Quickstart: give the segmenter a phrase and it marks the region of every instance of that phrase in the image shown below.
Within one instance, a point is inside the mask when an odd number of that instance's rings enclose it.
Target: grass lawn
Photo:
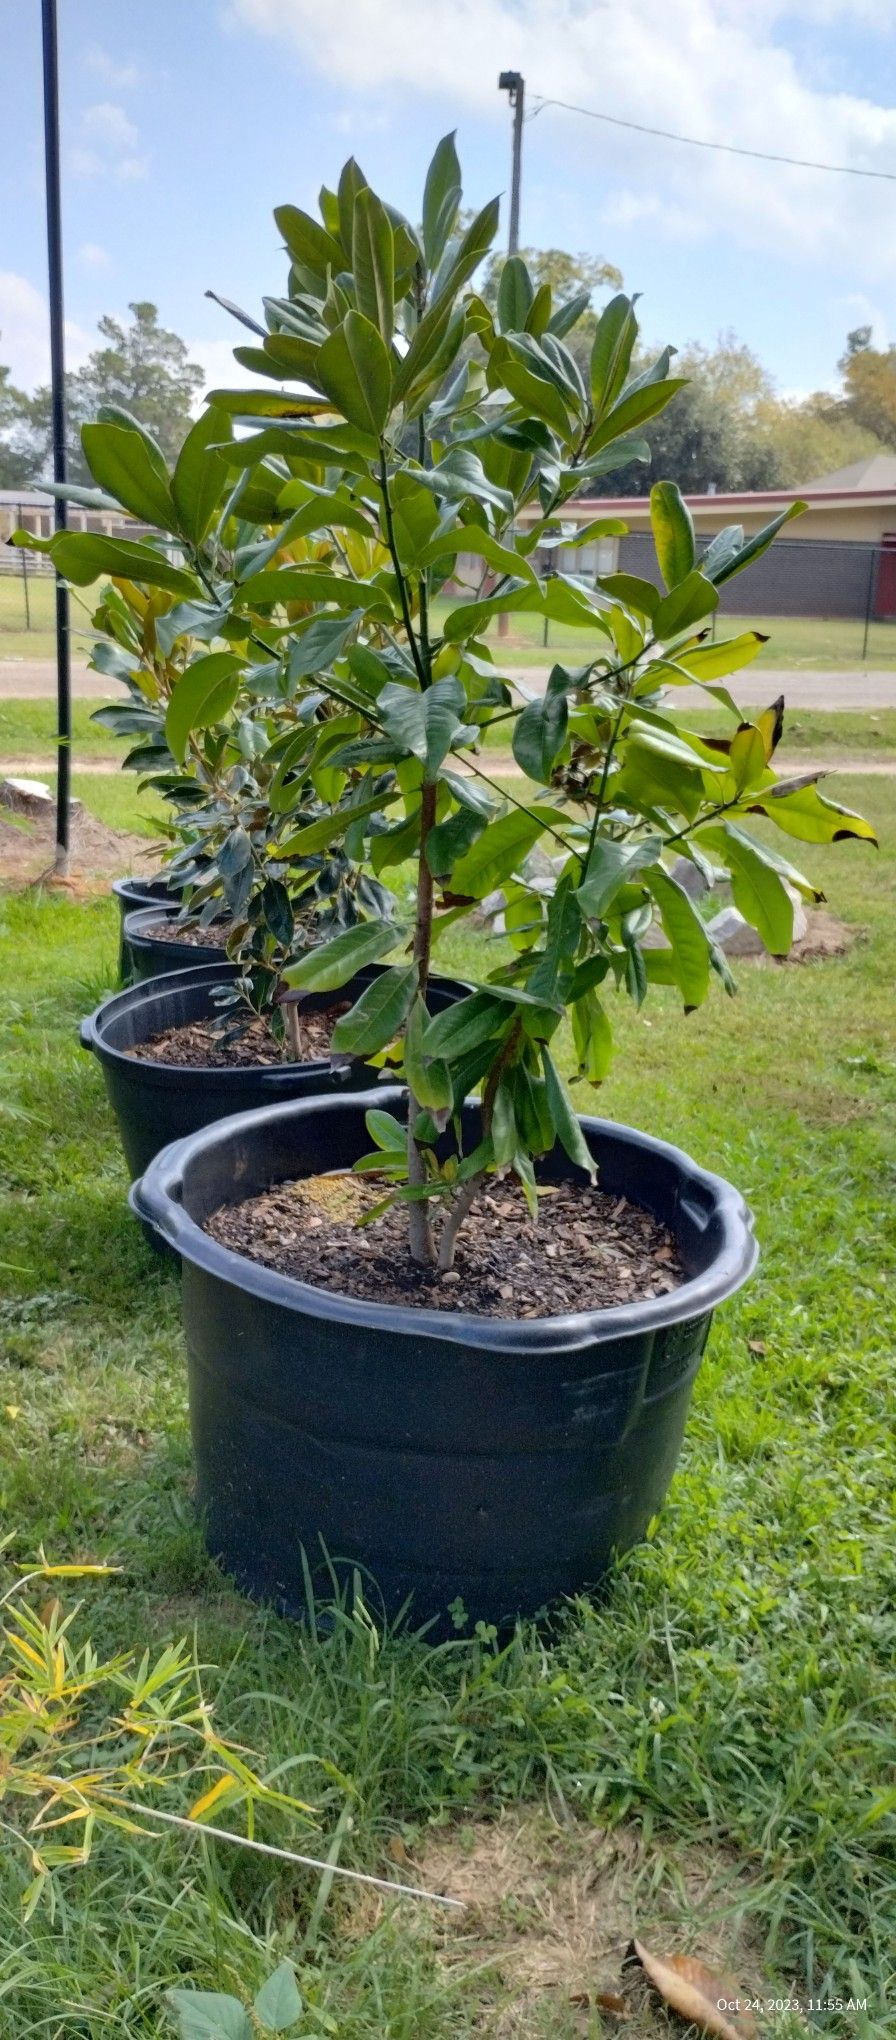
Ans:
[[[25,588],[21,574],[2,573],[0,577],[0,659],[55,659],[55,576],[29,573],[27,585],[27,608]],[[94,634],[90,628],[90,618],[95,607],[96,588],[74,588],[70,589],[70,614],[73,656],[78,659],[86,658]]]
[[[732,635],[749,626],[769,634],[770,641],[756,663],[797,670],[861,670],[864,626],[862,618],[760,618],[751,613],[743,618],[723,615],[718,628]],[[54,659],[54,580],[48,576],[33,576],[28,580],[32,628],[27,628],[22,577],[0,575],[0,658]],[[544,623],[538,618],[516,614],[511,617],[509,635],[501,641],[503,657],[509,665],[549,663],[559,652],[574,646],[582,662],[599,649],[597,641],[591,644],[580,630],[552,623],[549,627],[549,645],[544,648]],[[96,603],[96,589],[72,588],[70,599],[74,657],[86,659],[92,638],[89,620]],[[896,623],[874,622],[870,626],[865,664],[872,669],[896,668]],[[443,601],[434,605],[435,626],[449,605]]]
[[[383,1635],[360,1609],[312,1632],[242,1602],[206,1558],[194,1522],[177,1273],[152,1255],[126,1210],[124,1168],[97,1067],[77,1046],[77,1020],[114,980],[118,920],[110,902],[30,895],[0,900],[0,1225],[2,1232],[0,1474],[8,1563],[47,1555],[118,1561],[120,1577],[61,1591],[82,1604],[75,1632],[105,1652],[192,1637],[219,1725],[318,1809],[320,1855],[340,1825],[342,1861],[415,1879],[440,1850],[465,1861],[495,1818],[556,1837],[584,1875],[606,1826],[642,1855],[630,1926],[648,1940],[659,1907],[686,1903],[698,1951],[711,1927],[724,1947],[747,1922],[760,1983],[867,2001],[867,2010],[812,2018],[819,2031],[868,2036],[894,2032],[896,1622],[892,1594],[893,1153],[896,1128],[896,786],[853,780],[841,796],[879,818],[882,851],[848,843],[805,860],[861,938],[842,960],[793,968],[741,966],[739,999],[715,998],[685,1021],[667,991],[618,1016],[627,1051],[601,1093],[598,1109],[679,1141],[743,1188],[755,1211],[763,1258],[757,1278],[719,1317],[697,1386],[682,1465],[652,1539],[622,1561],[605,1594],[563,1610],[545,1634],[526,1627],[502,1647],[489,1634],[431,1650],[408,1634]],[[359,2040],[489,2034],[567,2040],[625,2030],[630,2040],[671,2031],[660,2014],[624,2027],[580,1999],[596,1986],[587,1967],[567,1988],[523,1992],[526,1946],[566,1904],[563,1888],[517,1886],[457,1928],[408,1904],[386,1908],[337,1884],[323,1905],[316,1876],[199,1840],[100,1837],[90,1866],[66,1874],[55,1920],[42,1908],[23,1926],[19,1900],[31,1870],[8,1836],[0,1864],[0,2030],[18,2039],[166,2040],[165,1988],[184,1981],[248,1997],[284,1953],[296,1960],[309,2011],[300,2033]],[[482,970],[483,938],[467,937],[439,954],[443,968]],[[712,1920],[693,1894],[694,1864],[723,1891]],[[282,1816],[264,1815],[267,1839],[308,1847]],[[103,805],[126,780],[76,781]],[[785,2014],[761,2028],[780,2035],[806,2030]]]
[[[769,638],[755,665],[798,670],[849,670],[862,668],[864,620],[851,618],[760,618],[751,612],[743,618],[722,614],[718,621],[718,634],[733,636],[750,627],[767,634]],[[584,632],[568,625],[551,623],[548,628],[548,646],[544,645],[544,621],[518,612],[510,615],[508,633],[499,642],[494,624],[488,634],[490,641],[501,646],[501,660],[510,666],[548,663],[573,647],[579,663],[584,663],[602,648],[604,640],[590,640]],[[896,666],[896,624],[875,621],[870,628],[865,666],[888,670]],[[437,628],[448,606],[445,602],[433,605]]]

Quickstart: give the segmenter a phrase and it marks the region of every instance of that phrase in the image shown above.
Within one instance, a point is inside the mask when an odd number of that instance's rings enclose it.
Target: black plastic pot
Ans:
[[[640,1538],[664,1499],[679,1453],[692,1388],[716,1305],[744,1283],[757,1257],[750,1216],[738,1192],[675,1148],[609,1121],[581,1119],[605,1189],[644,1205],[672,1229],[689,1275],[673,1294],[613,1309],[539,1320],[506,1321],[354,1300],[284,1277],[224,1248],[201,1229],[209,1213],[291,1176],[349,1165],[370,1147],[363,1114],[374,1102],[400,1112],[403,1094],[394,1089],[284,1105],[231,1118],[162,1152],[130,1194],[133,1209],[182,1257],[191,1418],[200,1505],[210,1548],[249,1594],[298,1613],[302,1605],[301,1549],[315,1568],[324,1544],[334,1564],[367,1567],[389,1614],[412,1596],[412,1615],[445,1631],[445,1609],[459,1595],[471,1618],[500,1622],[597,1583],[613,1556]],[[577,1177],[575,1166],[557,1150],[538,1172],[545,1181]],[[469,1106],[468,1144],[477,1140],[478,1106]]]
[[[197,964],[219,964],[228,962],[226,948],[215,936],[211,927],[206,931],[207,939],[200,943],[188,944],[164,937],[165,924],[176,920],[181,910],[179,904],[170,902],[167,906],[152,906],[125,915],[123,926],[123,945],[130,957],[130,975],[134,982],[143,982],[187,967],[194,959]]]
[[[210,1069],[174,1066],[131,1057],[126,1050],[167,1029],[212,1017],[218,1010],[214,993],[238,974],[235,963],[198,964],[136,984],[104,1001],[80,1026],[81,1045],[98,1055],[108,1095],[116,1115],[129,1171],[133,1177],[145,1170],[160,1148],[235,1112],[368,1086],[374,1072],[362,1063],[333,1069],[328,1060]],[[469,986],[449,978],[432,978],[427,999],[433,1012],[468,993]],[[382,967],[374,965],[359,973],[338,997],[356,997]],[[308,996],[307,1009],[317,1011],[332,1003],[334,994],[316,994]]]
[[[142,879],[129,876],[113,881],[111,891],[118,901],[120,913],[120,925],[119,973],[123,981],[130,978],[132,968],[130,954],[125,940],[124,925],[127,914],[156,905],[164,907],[179,903],[180,888],[163,873],[152,878]]]

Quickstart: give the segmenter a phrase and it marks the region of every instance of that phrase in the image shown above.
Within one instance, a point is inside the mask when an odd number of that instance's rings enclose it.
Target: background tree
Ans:
[[[126,409],[155,436],[167,458],[173,458],[190,427],[193,406],[205,383],[202,368],[190,362],[186,345],[177,334],[159,324],[157,307],[147,300],[130,303],[131,323],[124,325],[108,314],[99,320],[99,332],[105,344],[96,349],[81,368],[66,375],[69,472],[74,481],[90,481],[81,447],[80,426],[95,419],[102,404]],[[35,481],[49,473],[51,460],[51,391],[45,385],[25,399],[16,438],[7,444],[18,448],[25,474],[15,478]]]
[[[854,425],[874,434],[886,447],[896,447],[896,345],[879,350],[871,345],[871,327],[856,328],[848,335],[846,349],[838,365],[843,376],[844,390],[840,413]]]
[[[27,439],[28,396],[11,382],[11,369],[0,363],[0,488],[8,489],[27,485],[29,476],[29,451]]]
[[[781,464],[770,419],[776,402],[773,381],[754,353],[731,333],[720,335],[713,349],[693,342],[674,358],[674,374],[688,379],[675,404],[651,422],[643,435],[652,450],[649,464],[633,462],[597,483],[594,493],[601,495],[648,495],[655,481],[664,477],[675,481],[684,493],[704,494],[712,490],[762,490],[782,485]],[[638,370],[647,368],[648,356],[638,360]]]

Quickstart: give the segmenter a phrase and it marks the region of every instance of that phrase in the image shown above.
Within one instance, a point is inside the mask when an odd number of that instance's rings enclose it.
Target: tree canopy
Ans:
[[[131,322],[124,324],[108,314],[100,319],[98,329],[104,343],[95,349],[81,368],[66,374],[69,476],[76,481],[90,480],[81,445],[81,426],[95,419],[102,405],[126,410],[151,432],[167,456],[173,457],[190,426],[193,407],[205,383],[202,368],[190,362],[187,346],[176,333],[160,325],[157,307],[147,300],[130,303]],[[0,471],[4,476],[3,486],[33,485],[50,472],[52,456],[50,387],[42,386],[29,395],[9,385],[9,371],[0,367]]]

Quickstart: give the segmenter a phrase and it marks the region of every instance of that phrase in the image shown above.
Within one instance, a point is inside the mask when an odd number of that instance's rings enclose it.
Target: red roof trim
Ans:
[[[683,499],[691,507],[756,507],[766,504],[786,504],[800,499],[800,491],[795,489],[786,491],[696,495],[688,495]],[[802,498],[810,509],[817,504],[836,502],[848,507],[852,503],[861,504],[869,502],[896,503],[896,488],[890,489],[805,491]],[[649,496],[629,497],[571,498],[564,507],[587,506],[594,515],[594,505],[599,504],[603,510],[649,509]]]

